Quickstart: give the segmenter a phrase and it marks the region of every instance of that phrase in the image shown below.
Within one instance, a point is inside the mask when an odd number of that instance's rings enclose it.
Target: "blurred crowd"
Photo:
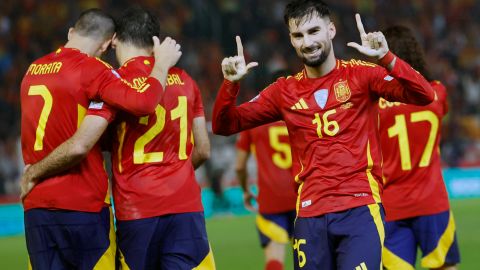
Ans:
[[[207,119],[211,117],[212,106],[222,78],[220,64],[223,56],[235,54],[235,35],[241,35],[248,58],[261,63],[243,83],[239,102],[248,101],[272,80],[270,75],[279,70],[299,71],[302,67],[290,45],[287,29],[283,21],[283,10],[287,1],[281,0],[101,0],[1,0],[0,5],[0,193],[14,193],[23,166],[19,146],[20,116],[19,88],[22,77],[30,62],[54,50],[65,43],[68,30],[82,10],[95,7],[101,8],[118,17],[126,7],[135,3],[150,9],[160,20],[162,34],[171,36],[181,43],[183,54],[179,66],[187,70],[198,83],[202,93]],[[480,166],[480,15],[480,1],[470,0],[347,0],[339,1],[327,0],[334,14],[333,19],[337,28],[337,35],[333,43],[337,58],[363,58],[345,44],[350,41],[359,41],[359,36],[353,14],[359,12],[362,16],[366,31],[377,31],[393,24],[403,24],[413,29],[425,48],[430,70],[434,78],[443,82],[448,87],[450,112],[443,124],[442,155],[445,166],[460,166],[465,167]],[[216,179],[217,186],[221,179],[232,179],[230,165],[234,157],[233,138],[224,138],[212,135],[212,158],[199,174],[201,179]],[[106,57],[109,62],[116,63],[111,51]]]

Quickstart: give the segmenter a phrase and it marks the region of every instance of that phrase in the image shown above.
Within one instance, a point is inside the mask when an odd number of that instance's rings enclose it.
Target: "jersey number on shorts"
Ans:
[[[43,137],[44,139],[46,125],[52,108],[53,103],[53,99],[51,93],[45,85],[33,85],[29,87],[28,96],[41,96],[44,101],[44,104],[40,116],[38,124],[36,131],[36,137],[34,145],[34,151],[39,151],[43,150]]]
[[[281,142],[280,139],[281,136],[288,136],[288,131],[287,127],[283,126],[273,126],[268,128],[269,137],[269,141],[271,148],[276,151],[272,156],[272,160],[274,164],[278,167],[282,169],[289,169],[292,165],[292,161],[291,148],[289,144],[285,142]]]
[[[295,252],[296,250],[298,262],[300,268],[303,268],[305,265],[307,261],[306,255],[304,251],[301,251],[301,245],[307,244],[306,243],[306,239],[294,239],[293,248]]]
[[[167,113],[164,107],[158,104],[155,109],[156,121],[150,129],[135,141],[134,147],[133,160],[133,164],[140,164],[156,162],[163,162],[163,152],[145,152],[145,146],[161,133],[165,126],[166,114]],[[170,113],[170,117],[172,121],[178,119],[180,120],[179,149],[178,156],[180,160],[184,160],[188,158],[186,151],[186,146],[188,137],[187,130],[188,119],[187,116],[187,100],[186,96],[178,96],[178,105]],[[144,116],[139,119],[139,123],[146,125],[148,124],[148,116]]]
[[[398,138],[398,143],[400,151],[401,166],[403,171],[411,170],[412,168],[410,152],[410,148],[405,115],[401,114],[395,116],[395,124],[388,129],[388,134],[390,138],[397,136]],[[439,125],[439,118],[432,112],[427,110],[425,111],[415,112],[411,114],[410,118],[410,122],[414,123],[426,121],[430,123],[430,130],[428,140],[420,160],[419,167],[427,167],[430,163],[431,158],[433,150]]]

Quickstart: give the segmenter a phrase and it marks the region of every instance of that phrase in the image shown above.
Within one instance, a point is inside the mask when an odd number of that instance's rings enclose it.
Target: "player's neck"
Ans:
[[[327,58],[323,64],[317,67],[313,67],[305,65],[305,68],[307,75],[308,78],[318,78],[323,76],[327,74],[335,68],[336,64],[336,60],[334,55],[333,50],[332,51],[327,57]]]
[[[130,46],[124,46],[121,50],[117,52],[118,62],[122,65],[132,58],[143,56],[147,57],[152,56],[152,49],[140,48],[134,46],[128,45]]]
[[[66,48],[70,48],[77,49],[83,53],[87,54],[87,55],[95,57],[98,51],[100,46],[99,46],[98,42],[92,41],[93,40],[88,38],[82,37],[75,37],[70,40],[66,43],[64,47]]]

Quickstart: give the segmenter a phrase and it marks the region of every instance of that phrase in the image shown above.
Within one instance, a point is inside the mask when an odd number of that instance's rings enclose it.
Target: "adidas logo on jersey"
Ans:
[[[296,110],[309,109],[308,105],[306,103],[302,97],[296,104],[291,107],[291,110]]]

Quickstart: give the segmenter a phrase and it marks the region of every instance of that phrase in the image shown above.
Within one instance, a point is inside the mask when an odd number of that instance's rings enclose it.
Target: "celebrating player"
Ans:
[[[284,122],[279,121],[241,132],[236,145],[237,149],[236,172],[244,193],[244,203],[248,209],[253,210],[252,201],[254,197],[249,188],[247,181],[248,176],[247,169],[247,162],[252,148],[257,162],[258,203],[259,209],[256,221],[257,228],[266,259],[265,270],[278,270],[283,269],[283,263],[285,256],[285,246],[289,243],[292,236],[294,221],[296,216],[295,209],[296,202],[295,183],[292,174],[292,157],[287,128]]]
[[[448,197],[441,171],[439,148],[441,125],[442,119],[448,111],[445,87],[438,81],[431,80],[431,84],[435,92],[435,100],[427,106],[422,107],[395,102],[389,102],[382,99],[379,101],[380,121],[379,126],[384,165],[384,192],[383,201],[386,211],[386,231],[385,246],[383,254],[384,266],[388,269],[415,269],[415,263],[417,256],[417,248],[420,247],[423,255],[421,262],[422,267],[432,269],[456,269],[455,265],[459,263],[459,253],[455,231],[455,223],[449,206]],[[392,51],[411,65],[429,80],[430,78],[421,48],[410,29],[402,26],[392,26],[385,31],[385,36]]]
[[[213,257],[207,237],[200,190],[195,178],[194,165],[199,166],[208,156],[210,152],[202,102],[199,90],[196,84],[184,70],[175,67],[169,70],[165,97],[155,108],[155,113],[142,117],[121,113],[117,116],[115,137],[112,150],[112,163],[114,175],[113,192],[117,221],[117,230],[119,250],[121,254],[122,269],[215,269]],[[117,24],[117,35],[113,42],[118,60],[123,65],[118,71],[123,78],[132,83],[140,83],[144,81],[153,67],[154,59],[151,55],[152,47],[151,35],[157,35],[159,31],[158,21],[150,13],[139,8],[131,8],[123,14]],[[194,142],[197,147],[197,160],[192,161],[192,151]]]
[[[98,128],[104,128],[112,118],[111,114],[102,110],[103,102],[95,102],[88,105],[90,100],[100,99],[136,114],[147,113],[154,110],[163,93],[161,82],[165,84],[168,68],[175,64],[180,56],[179,48],[174,41],[168,40],[159,46],[156,38],[155,56],[162,55],[163,63],[157,65],[141,89],[134,87],[120,78],[118,74],[105,63],[93,57],[99,56],[109,47],[114,31],[114,20],[101,11],[94,9],[83,12],[74,27],[69,30],[68,41],[64,47],[33,62],[24,76],[21,86],[22,120],[22,150],[25,163],[30,164],[37,162],[49,154],[59,145],[73,135],[85,115],[89,114],[80,128],[82,132]],[[22,184],[26,240],[30,261],[34,269],[93,269],[97,267],[113,268],[115,257],[115,240],[109,210],[107,196],[108,183],[99,146],[94,143],[89,144],[70,145],[73,152],[72,159],[87,157],[81,164],[56,176],[52,175],[69,167],[55,166],[66,161],[59,155],[52,155],[27,169]],[[38,182],[37,172],[48,178]],[[93,148],[89,154],[87,149]]]
[[[222,63],[222,69],[225,79],[218,94],[213,111],[213,131],[218,134],[227,135],[267,123],[283,119],[287,126],[293,151],[299,154],[302,170],[296,178],[300,182],[297,218],[294,231],[295,269],[379,269],[384,238],[383,215],[380,196],[382,187],[381,155],[377,128],[378,98],[383,97],[388,100],[423,105],[429,104],[434,98],[433,90],[427,81],[406,63],[389,51],[387,42],[381,32],[366,33],[358,13],[356,19],[362,45],[352,42],[347,44],[367,56],[377,59],[380,66],[359,60],[344,61],[335,58],[331,43],[336,33],[328,7],[320,0],[295,0],[287,5],[284,18],[289,30],[291,43],[306,67],[295,76],[279,79],[262,91],[258,97],[239,106],[235,106],[235,100],[239,90],[239,82],[256,63],[245,63],[241,39],[237,37],[237,56],[225,58]]]

